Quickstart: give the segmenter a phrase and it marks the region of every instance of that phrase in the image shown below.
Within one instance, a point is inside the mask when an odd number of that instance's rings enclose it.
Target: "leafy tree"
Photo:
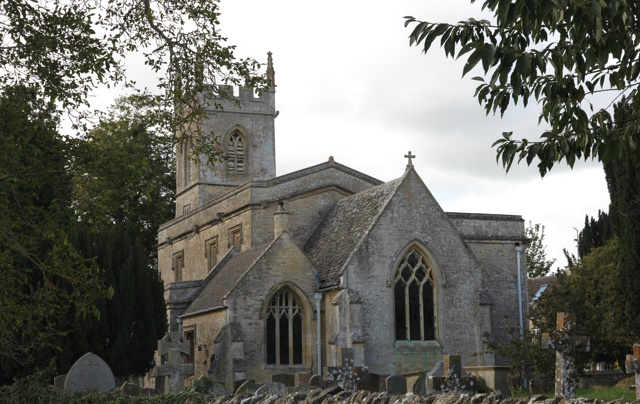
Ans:
[[[100,355],[119,377],[144,374],[152,365],[154,352],[167,327],[163,285],[157,269],[156,248],[156,235],[158,227],[174,216],[173,194],[175,185],[175,166],[171,136],[163,132],[156,111],[150,107],[151,97],[137,95],[119,99],[108,113],[101,115],[98,125],[77,145],[74,162],[74,208],[86,227],[93,230],[77,233],[75,241],[85,256],[94,257],[103,277],[115,289],[113,298],[102,302],[100,322],[90,319],[77,319],[70,337],[61,342],[63,354],[58,354],[60,370],[65,370],[80,356],[90,350]]]
[[[164,111],[164,123],[173,134],[177,128],[190,131],[197,147],[196,152],[203,152],[213,162],[219,152],[216,143],[207,143],[199,131],[199,125],[188,125],[201,117],[206,107],[214,103],[213,96],[226,94],[211,84],[244,84],[257,88],[265,87],[265,79],[255,74],[260,65],[253,59],[236,59],[233,46],[227,45],[218,28],[218,5],[216,0],[159,1],[155,0],[97,0],[78,2],[62,0],[49,0],[38,2],[23,0],[6,0],[0,3],[0,34],[3,44],[0,48],[0,83],[3,87],[19,84],[28,84],[38,88],[46,100],[55,102],[76,118],[82,116],[90,92],[100,84],[136,86],[125,74],[125,56],[130,53],[142,54],[151,74],[157,74],[160,79],[154,107]]]
[[[527,329],[522,330],[522,338],[520,338],[520,328],[512,328],[508,330],[511,337],[508,342],[502,343],[494,341],[489,341],[488,346],[491,349],[498,355],[508,359],[508,364],[511,374],[516,375],[522,380],[528,375],[539,374],[550,376],[554,375],[555,363],[555,356],[553,351],[542,349],[541,344],[541,333],[535,333]]]
[[[556,327],[556,312],[574,312],[577,317],[577,334],[591,337],[591,352],[580,354],[578,358],[581,364],[590,361],[616,363],[624,361],[625,354],[629,352],[634,340],[631,324],[624,313],[625,300],[623,292],[618,282],[619,241],[613,238],[605,246],[594,249],[580,261],[572,267],[570,275],[558,273],[558,286],[550,288],[537,300],[537,304],[532,309],[530,315],[535,327],[543,331],[553,331]]]
[[[529,278],[541,277],[546,275],[550,272],[552,265],[555,263],[556,259],[547,260],[546,255],[546,247],[544,244],[544,235],[545,226],[538,223],[534,224],[530,222],[525,231],[525,236],[531,240],[526,250],[527,270],[527,274]]]
[[[486,76],[473,78],[481,82],[474,94],[487,113],[505,112],[511,103],[521,101],[526,108],[531,99],[541,104],[542,110],[539,119],[546,127],[537,139],[512,139],[512,132],[503,133],[503,137],[495,142],[497,157],[508,171],[516,157],[530,164],[536,158],[542,177],[557,163],[563,160],[572,167],[577,159],[595,157],[605,160],[616,159],[626,150],[635,150],[640,141],[640,93],[638,89],[640,69],[640,2],[624,0],[600,0],[580,1],[558,0],[484,0],[483,8],[493,13],[492,21],[471,19],[454,24],[422,21],[407,16],[405,25],[415,24],[410,37],[410,45],[420,45],[426,53],[437,38],[446,56],[466,58],[463,76],[480,64]],[[609,107],[594,111],[592,101],[595,95],[601,93],[610,94],[613,101],[624,93],[631,102],[628,113],[623,120],[615,120]]]
[[[69,319],[67,315],[71,309],[79,316],[99,315],[96,303],[113,293],[105,285],[92,262],[86,259],[71,243],[69,231],[72,227],[73,213],[71,206],[72,184],[67,168],[69,141],[56,131],[57,117],[51,104],[42,99],[34,89],[23,87],[7,87],[0,96],[0,226],[0,300],[0,359],[23,364],[33,359],[32,352],[41,346],[49,344],[69,329]]]
[[[605,173],[611,201],[609,213],[614,233],[618,236],[620,249],[619,269],[619,286],[623,292],[624,309],[629,323],[639,338],[640,336],[640,214],[640,150],[623,150],[619,159],[604,162]],[[615,114],[618,120],[626,120],[633,112],[634,106],[624,100],[616,106]],[[635,129],[639,134],[640,129]]]

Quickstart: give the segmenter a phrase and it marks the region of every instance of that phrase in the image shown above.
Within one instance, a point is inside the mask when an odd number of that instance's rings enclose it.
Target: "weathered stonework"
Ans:
[[[403,375],[413,378],[431,368],[447,354],[460,354],[465,365],[479,367],[488,376],[501,364],[486,348],[487,337],[506,341],[508,326],[518,325],[518,283],[515,243],[525,243],[524,222],[520,216],[452,213],[444,212],[410,163],[401,177],[387,184],[331,160],[279,177],[275,176],[274,132],[275,90],[270,90],[257,99],[243,88],[239,96],[246,103],[241,110],[225,104],[223,111],[212,111],[203,127],[224,141],[236,130],[246,138],[246,170],[242,176],[229,176],[224,162],[212,168],[186,162],[182,151],[178,152],[177,216],[158,230],[158,267],[165,284],[165,296],[171,331],[180,331],[192,338],[194,375],[186,384],[206,373],[216,378],[230,391],[240,380],[253,380],[258,384],[270,382],[274,374],[316,374],[319,360],[325,377],[329,368],[341,377],[350,375],[345,385],[349,390],[358,385],[358,374]],[[425,297],[433,306],[433,325],[420,323],[421,337],[397,338],[395,288],[399,262],[413,249],[419,250],[428,268],[433,297]],[[291,307],[279,313],[279,324],[267,330],[267,307],[284,287],[296,300],[296,321]],[[524,256],[521,252],[521,293],[527,295]],[[274,362],[273,347],[278,352],[289,352]],[[313,296],[322,294],[319,314]],[[320,355],[318,359],[317,330],[320,322]],[[405,313],[416,309],[407,299]]]

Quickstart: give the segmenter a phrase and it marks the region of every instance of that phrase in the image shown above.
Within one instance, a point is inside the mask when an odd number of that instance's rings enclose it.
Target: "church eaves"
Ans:
[[[333,286],[338,284],[340,275],[349,258],[376,221],[404,178],[404,177],[379,185],[338,201],[306,242],[303,250],[318,271],[319,279],[323,283],[321,287]]]

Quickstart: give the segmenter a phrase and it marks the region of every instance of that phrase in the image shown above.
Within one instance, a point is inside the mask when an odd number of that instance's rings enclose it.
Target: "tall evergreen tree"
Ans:
[[[619,282],[624,298],[626,316],[636,334],[640,337],[640,149],[624,148],[620,150],[619,159],[604,161],[604,167],[611,200],[610,214],[614,232],[620,239]],[[624,122],[631,114],[633,109],[629,102],[624,100],[616,105],[615,112],[616,121]]]
[[[586,216],[585,219],[585,226],[580,232],[578,238],[578,250],[579,258],[582,258],[590,253],[595,248],[603,246],[613,237],[608,213],[599,210],[597,218]]]

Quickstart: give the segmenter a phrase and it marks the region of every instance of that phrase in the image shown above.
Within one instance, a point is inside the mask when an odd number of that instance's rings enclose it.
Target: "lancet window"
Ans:
[[[302,364],[302,326],[303,310],[299,299],[291,289],[285,287],[278,291],[269,301],[266,314],[266,353],[267,364],[282,365]]]
[[[245,142],[242,136],[238,132],[234,132],[229,138],[227,145],[227,175],[244,176],[245,174],[245,159],[246,155],[245,150]]]
[[[401,259],[396,270],[394,282],[395,329],[396,340],[435,340],[435,336],[434,283],[433,273],[426,263],[424,255],[420,250],[414,247],[410,249]]]

